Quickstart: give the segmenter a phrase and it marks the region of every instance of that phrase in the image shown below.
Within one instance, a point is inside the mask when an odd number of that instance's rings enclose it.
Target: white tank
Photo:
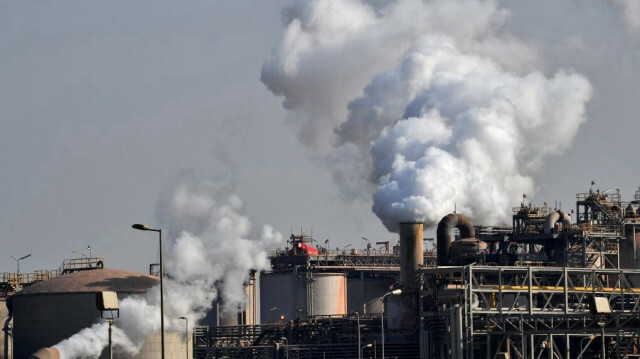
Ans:
[[[347,314],[347,296],[346,275],[343,273],[314,273],[313,278],[310,284],[311,287],[310,310],[311,315],[343,315]]]
[[[302,271],[290,270],[281,272],[262,273],[260,277],[260,300],[261,324],[300,319],[304,319],[308,316],[323,315],[347,315],[347,290],[346,275],[342,273],[317,273]]]

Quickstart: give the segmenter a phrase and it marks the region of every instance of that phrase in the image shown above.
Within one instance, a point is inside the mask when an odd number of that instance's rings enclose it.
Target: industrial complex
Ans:
[[[232,316],[220,314],[216,304],[207,319],[193,330],[187,343],[174,335],[169,358],[182,358],[185,354],[191,358],[556,358],[640,358],[640,190],[629,200],[623,200],[619,191],[590,190],[576,195],[576,207],[567,212],[544,205],[539,207],[524,202],[512,209],[512,226],[477,225],[462,213],[450,213],[439,222],[435,239],[424,238],[423,223],[399,223],[398,243],[364,241],[366,248],[329,249],[328,241],[318,241],[304,233],[292,234],[285,249],[272,253],[270,271],[251,274],[245,286],[248,305],[243,311]],[[45,272],[33,274],[5,273],[0,284],[3,329],[2,358],[28,359],[37,349],[52,346],[71,331],[95,321],[96,313],[81,304],[91,300],[85,293],[111,289],[121,296],[147,290],[157,282],[157,277],[105,269],[103,259],[87,258],[80,261],[69,261],[56,273]],[[72,310],[68,308],[84,308],[72,323],[61,324],[52,313]],[[136,358],[154,358],[150,343]],[[425,241],[433,241],[432,250],[425,250]]]

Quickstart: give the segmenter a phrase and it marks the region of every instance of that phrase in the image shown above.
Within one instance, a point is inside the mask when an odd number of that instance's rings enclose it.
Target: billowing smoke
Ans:
[[[232,186],[198,178],[193,172],[185,172],[169,185],[157,208],[158,223],[163,230],[165,277],[164,285],[165,297],[165,326],[167,331],[182,332],[185,324],[178,317],[186,316],[191,327],[206,315],[214,300],[222,300],[225,312],[234,313],[245,306],[244,284],[248,279],[250,271],[268,269],[267,252],[281,244],[282,236],[267,225],[255,233],[248,217],[243,214],[243,202],[233,191]],[[146,337],[158,331],[160,327],[159,285],[147,291],[146,295],[120,298],[120,318],[115,321],[114,342],[117,353],[122,357],[139,351]],[[96,358],[107,345],[107,323],[101,322],[83,330],[55,346],[61,352],[61,358]]]
[[[524,194],[535,191],[533,176],[541,167],[546,156],[559,154],[570,145],[585,117],[585,106],[591,95],[591,85],[585,77],[570,70],[557,69],[551,76],[538,70],[542,62],[535,49],[508,33],[509,11],[499,7],[496,1],[458,0],[423,1],[417,0],[380,1],[332,0],[300,0],[285,12],[286,29],[282,40],[262,69],[262,80],[273,93],[284,97],[284,105],[299,128],[299,137],[330,165],[345,194],[352,197],[373,194],[373,210],[389,230],[395,231],[397,223],[403,221],[424,221],[429,225],[456,208],[474,219],[494,223],[507,221],[510,207]]]
[[[640,2],[631,0],[610,0],[610,2],[616,6],[623,21],[631,33],[640,33]]]

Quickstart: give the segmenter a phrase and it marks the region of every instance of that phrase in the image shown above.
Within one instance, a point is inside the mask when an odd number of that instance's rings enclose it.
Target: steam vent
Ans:
[[[204,319],[189,331],[189,343],[184,342],[184,333],[168,332],[167,357],[214,358],[535,358],[637,358],[640,352],[640,190],[628,201],[618,192],[592,190],[577,194],[573,211],[522,202],[512,209],[511,225],[479,224],[463,213],[446,213],[436,225],[428,228],[422,223],[398,223],[399,234],[381,234],[381,238],[364,238],[356,243],[338,248],[328,239],[319,241],[304,233],[291,234],[286,246],[270,254],[270,270],[259,273],[248,273],[249,281],[245,284],[246,304],[236,315],[222,314],[218,302]],[[53,345],[95,322],[98,317],[93,296],[97,291],[116,291],[119,298],[144,293],[157,283],[157,277],[115,270],[97,269],[70,273],[35,283],[7,297],[8,313],[5,317],[5,347],[13,348],[14,356],[6,349],[4,358],[58,358]],[[159,358],[157,334],[148,340],[137,358]],[[425,233],[434,233],[436,238],[425,238]]]

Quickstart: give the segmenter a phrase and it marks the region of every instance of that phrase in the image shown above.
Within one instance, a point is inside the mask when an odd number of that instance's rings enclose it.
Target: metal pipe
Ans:
[[[8,351],[9,347],[8,343],[10,342],[8,341],[9,335],[9,330],[10,332],[9,323],[11,322],[12,318],[12,314],[10,313],[7,319],[4,324],[3,329],[2,329],[4,333],[4,358],[9,358]]]
[[[555,211],[550,213],[546,217],[544,225],[544,234],[550,234],[552,229],[556,222],[562,222],[563,230],[565,230],[565,227],[568,227],[572,225],[571,217],[563,212],[559,211]]]
[[[452,233],[453,228],[458,228],[462,238],[475,238],[475,231],[472,223],[469,218],[461,214],[452,213],[442,218],[438,225],[437,232],[437,261],[438,265],[443,266],[449,264],[450,249],[451,245]]]

